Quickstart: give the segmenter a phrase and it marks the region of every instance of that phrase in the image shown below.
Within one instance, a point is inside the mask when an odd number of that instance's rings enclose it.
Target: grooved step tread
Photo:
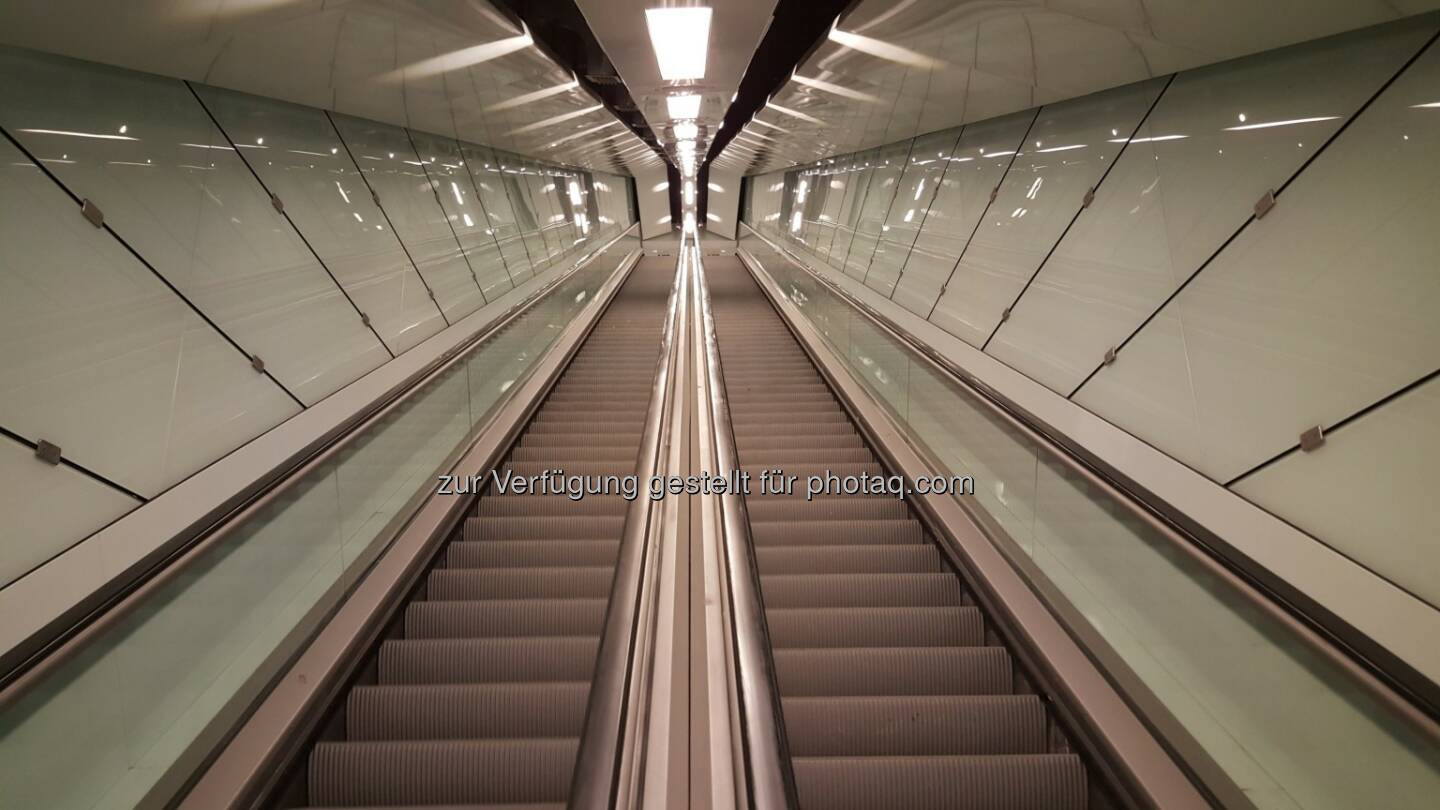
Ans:
[[[566,681],[587,680],[593,675],[599,640],[597,631],[595,635],[568,637],[525,637],[470,639],[396,639],[383,642],[378,654],[378,681],[383,684],[441,684]]]
[[[796,697],[782,699],[790,753],[797,757],[844,756],[919,756],[1047,753],[1047,716],[1039,697],[1032,695],[988,695],[980,696],[918,696]]]
[[[557,738],[578,737],[582,730],[589,689],[588,682],[558,682],[550,683],[526,683],[358,686],[351,690],[346,707],[347,736],[351,741],[472,739],[481,738]]]

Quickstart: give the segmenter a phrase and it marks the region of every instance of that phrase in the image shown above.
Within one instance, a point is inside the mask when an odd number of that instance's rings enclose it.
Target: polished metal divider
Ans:
[[[766,617],[761,598],[759,576],[744,495],[729,490],[719,498],[719,539],[723,558],[717,561],[723,581],[733,660],[731,673],[736,716],[734,745],[737,806],[746,806],[756,810],[792,810],[799,806],[781,714]],[[711,441],[716,474],[728,476],[740,467],[729,411],[710,297],[702,262],[698,262],[698,247],[691,247],[697,254],[697,291],[707,396],[703,410],[704,439]]]

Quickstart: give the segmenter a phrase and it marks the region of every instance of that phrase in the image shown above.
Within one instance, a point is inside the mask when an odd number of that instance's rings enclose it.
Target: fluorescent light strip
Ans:
[[[1125,138],[1119,138],[1109,139],[1108,142],[1113,143],[1136,143],[1159,142],[1176,140],[1189,138],[1189,135],[1180,135],[1168,135],[1129,139]]]
[[[1074,144],[1069,145],[1039,149],[1036,150],[1037,153],[1047,153],[1067,151],[1083,148],[1087,148],[1088,144]]]
[[[123,135],[116,135],[97,133],[29,128],[17,130],[26,133],[79,137],[96,139],[130,141],[139,140],[134,137]]]
[[[667,8],[645,9],[647,26],[662,78],[667,81],[698,80],[705,76],[712,8],[706,7],[673,7]]]
[[[1226,131],[1245,131],[1326,121],[1339,119],[1339,116],[1322,116],[1315,117],[1239,125],[1225,128]]]

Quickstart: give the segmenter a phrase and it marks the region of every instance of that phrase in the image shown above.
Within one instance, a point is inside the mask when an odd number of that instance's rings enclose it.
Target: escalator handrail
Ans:
[[[757,564],[744,497],[730,490],[720,497],[723,562],[727,571],[737,695],[750,806],[754,810],[795,810],[799,802],[782,717]],[[696,269],[706,373],[711,394],[709,406],[718,475],[729,477],[740,465],[731,421],[708,285],[697,254]]]
[[[590,698],[576,759],[568,807],[572,810],[608,810],[614,805],[619,785],[630,693],[638,659],[650,652],[635,648],[642,604],[641,591],[648,565],[647,541],[659,502],[646,496],[644,486],[651,477],[659,473],[662,462],[662,442],[674,398],[680,394],[675,368],[681,343],[676,336],[683,299],[683,275],[679,261],[669,295],[659,356],[635,471],[642,489],[628,508],[590,690]]]
[[[51,633],[35,650],[9,670],[0,674],[0,712],[17,702],[145,602],[147,597],[175,580],[205,558],[207,550],[218,547],[268,506],[277,502],[305,479],[307,474],[350,447],[371,427],[399,408],[426,385],[487,342],[606,250],[638,228],[633,224],[608,241],[576,260],[573,265],[497,316],[483,328],[431,361],[314,444],[287,459],[266,476],[263,486],[208,524],[171,540],[163,557],[119,586],[100,603],[76,621]]]

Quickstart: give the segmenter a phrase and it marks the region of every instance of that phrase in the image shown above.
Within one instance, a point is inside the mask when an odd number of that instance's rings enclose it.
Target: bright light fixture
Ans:
[[[701,96],[693,93],[673,95],[666,97],[667,111],[672,119],[693,119],[698,118],[701,104]]]
[[[675,124],[673,128],[675,137],[679,140],[695,140],[698,136],[698,127],[694,122],[686,121]]]
[[[646,21],[662,78],[667,81],[702,79],[705,75],[709,33],[712,11],[708,6],[646,9]]]

